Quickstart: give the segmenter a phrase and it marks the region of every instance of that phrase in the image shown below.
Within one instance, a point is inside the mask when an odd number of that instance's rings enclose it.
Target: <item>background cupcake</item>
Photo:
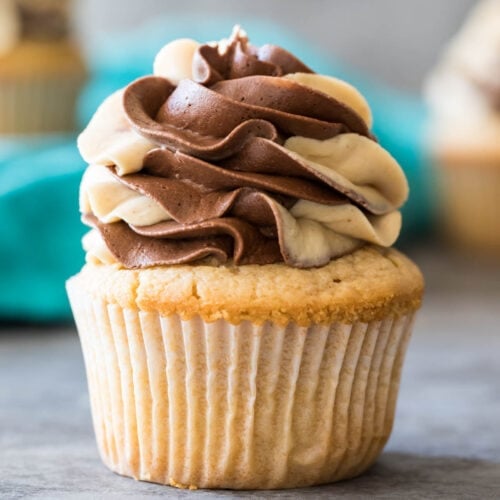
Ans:
[[[72,131],[75,127],[75,110],[76,100],[86,76],[86,69],[79,49],[71,36],[70,15],[71,2],[67,0],[1,0],[0,9],[0,134],[30,134],[34,133]]]
[[[460,246],[479,253],[500,256],[500,224],[497,217],[500,212],[500,2],[496,0],[486,0],[478,5],[471,13],[462,29],[450,43],[428,81],[426,91],[431,113],[431,121],[428,139],[439,176],[439,196],[442,226],[450,240]]]
[[[162,48],[154,64],[155,76],[141,78],[105,100],[78,141],[83,157],[91,164],[82,180],[80,204],[85,222],[93,228],[84,240],[88,264],[67,285],[81,340],[86,364],[95,430],[102,459],[113,471],[140,479],[183,487],[239,488],[279,488],[303,486],[354,477],[371,465],[381,451],[391,431],[403,357],[422,294],[422,278],[416,266],[391,247],[401,228],[400,208],[409,194],[406,180],[397,162],[376,142],[370,132],[371,112],[364,98],[346,82],[316,74],[286,50],[270,45],[254,48],[242,31],[236,30],[228,41],[202,45],[184,38]]]

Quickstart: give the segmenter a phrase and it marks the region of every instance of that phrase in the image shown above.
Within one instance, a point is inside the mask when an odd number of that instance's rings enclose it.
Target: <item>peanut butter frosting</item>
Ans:
[[[352,86],[335,78],[319,75],[282,48],[270,45],[255,48],[238,26],[229,39],[202,45],[187,39],[173,41],[160,51],[154,63],[154,75],[141,78],[106,99],[78,140],[80,151],[89,165],[81,184],[80,205],[84,222],[93,228],[83,241],[90,262],[117,263],[127,268],[190,263],[269,264],[279,262],[295,267],[322,267],[332,259],[351,252],[368,243],[388,247],[396,241],[401,225],[400,207],[408,196],[407,182],[399,165],[377,142],[370,131],[372,119],[368,104]]]

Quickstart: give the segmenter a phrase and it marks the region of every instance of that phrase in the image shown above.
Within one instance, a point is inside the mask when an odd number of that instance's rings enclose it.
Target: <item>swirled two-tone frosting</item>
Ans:
[[[275,46],[253,47],[242,30],[236,28],[229,40],[201,45],[191,40],[178,40],[164,47],[155,60],[154,75],[142,78],[106,99],[78,140],[83,157],[90,163],[82,181],[80,203],[84,221],[94,229],[83,239],[89,258],[107,263],[118,262],[129,268],[186,263],[210,262],[244,264],[264,264],[280,262],[299,267],[320,266],[367,243],[390,247],[400,232],[401,218],[398,209],[407,198],[407,182],[398,164],[376,141],[370,132],[371,116],[367,102],[353,87],[335,78],[318,75],[285,50]]]

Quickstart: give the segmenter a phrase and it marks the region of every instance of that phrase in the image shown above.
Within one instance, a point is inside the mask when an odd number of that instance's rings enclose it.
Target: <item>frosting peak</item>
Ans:
[[[282,261],[296,267],[322,266],[335,257],[352,251],[367,242],[385,246],[392,245],[399,233],[401,221],[398,209],[407,197],[407,182],[398,164],[374,139],[370,132],[371,114],[365,99],[348,83],[318,75],[285,50],[274,46],[253,47],[244,32],[236,27],[228,41],[201,45],[189,39],[178,40],[161,49],[154,63],[155,76],[143,77],[105,101],[78,140],[83,157],[91,164],[82,183],[80,204],[84,221],[98,231],[84,241],[89,256],[106,263],[115,260],[129,268],[207,260],[240,264],[265,264]]]
[[[282,48],[272,45],[265,45],[259,48],[250,45],[246,34],[240,27],[236,25],[229,40],[213,44],[204,44],[195,54],[192,62],[193,70],[193,81],[209,86],[222,80],[236,79],[253,75],[281,76],[285,74],[298,72],[313,73],[310,69],[294,56]]]

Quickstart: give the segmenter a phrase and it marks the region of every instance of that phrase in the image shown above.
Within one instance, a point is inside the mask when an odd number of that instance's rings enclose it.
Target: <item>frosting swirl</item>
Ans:
[[[230,39],[214,44],[199,45],[191,40],[178,40],[162,49],[155,62],[155,75],[141,78],[105,101],[78,140],[83,157],[91,164],[82,181],[80,204],[84,222],[93,227],[95,231],[83,241],[89,256],[103,262],[117,261],[130,268],[167,264],[196,263],[208,258],[219,263],[264,264],[282,261],[296,267],[319,266],[368,242],[389,247],[399,235],[401,220],[398,210],[407,197],[407,182],[398,164],[375,140],[370,132],[371,112],[363,97],[345,82],[318,75],[285,50],[274,46],[252,47],[243,31],[236,29]]]

